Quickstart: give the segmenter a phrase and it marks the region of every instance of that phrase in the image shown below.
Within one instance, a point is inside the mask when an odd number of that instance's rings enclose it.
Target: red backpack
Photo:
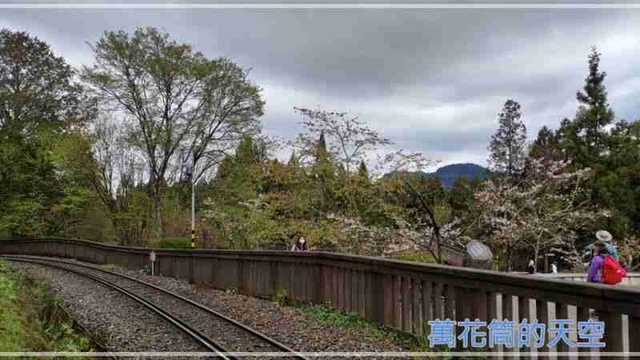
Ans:
[[[605,256],[604,259],[602,269],[602,283],[613,285],[620,283],[627,273],[627,271],[621,266],[619,262],[615,260],[612,256]]]

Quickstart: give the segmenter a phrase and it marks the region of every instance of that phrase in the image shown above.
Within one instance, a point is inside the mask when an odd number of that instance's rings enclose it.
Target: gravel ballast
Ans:
[[[64,303],[76,321],[93,334],[99,335],[103,340],[109,351],[128,352],[201,352],[206,351],[183,333],[169,324],[152,312],[124,295],[86,278],[64,271],[26,263],[10,262],[12,268],[24,270],[26,275],[32,279],[44,281],[50,284],[52,290],[61,297]]]
[[[376,337],[368,330],[355,327],[345,327],[321,324],[308,318],[300,309],[288,306],[282,306],[270,301],[190,284],[186,281],[165,277],[144,275],[134,271],[117,268],[110,270],[131,276],[179,294],[220,312],[300,352],[388,352],[407,351],[387,338]],[[118,319],[129,319],[132,312],[133,307],[117,306],[104,305],[106,295],[92,294],[87,283],[92,281],[68,273],[58,276],[65,271],[43,268],[39,266],[14,263],[15,267],[26,268],[36,277],[52,283],[53,290],[62,294],[65,301],[78,318],[81,323],[105,323],[87,327],[91,332],[96,331],[101,334],[109,334],[114,333],[113,329],[123,325],[112,325],[116,320],[106,318],[112,316]],[[139,336],[140,331],[147,331],[148,326],[134,326],[118,336],[105,336],[111,346],[118,351],[203,351],[194,345],[189,349],[180,347],[182,341],[171,339],[176,345],[166,346],[169,341],[163,340],[165,348],[149,347],[149,341],[145,340],[140,344],[125,338]],[[275,351],[271,349],[244,349],[234,345],[228,350],[237,351]],[[95,284],[91,288],[101,288],[97,292],[105,293],[109,291]],[[148,339],[155,334],[146,334],[143,338]],[[88,301],[78,301],[85,297],[93,299]],[[125,314],[115,314],[116,308]],[[116,293],[108,296],[113,297],[122,295]],[[156,298],[157,300],[166,302],[170,300]],[[69,282],[74,283],[72,286],[64,285]],[[83,293],[79,288],[85,288]],[[155,319],[158,323],[163,320]]]
[[[279,348],[232,324],[206,311],[175,297],[134,281],[100,271],[67,263],[63,266],[65,266],[106,280],[124,288],[166,310],[174,316],[185,322],[206,336],[212,339],[228,351],[237,352],[283,352],[288,350]]]
[[[298,351],[307,352],[388,352],[410,351],[398,346],[389,339],[385,338],[381,339],[374,337],[369,331],[358,328],[333,326],[319,323],[307,318],[302,310],[289,306],[281,306],[271,301],[215,289],[209,287],[195,286],[184,280],[159,276],[151,276],[125,269],[117,268],[112,271],[125,274],[177,293],[218,311],[233,319],[242,323]]]

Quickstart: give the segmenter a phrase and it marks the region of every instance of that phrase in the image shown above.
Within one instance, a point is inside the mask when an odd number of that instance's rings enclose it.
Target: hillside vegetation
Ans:
[[[314,249],[380,256],[396,256],[444,263],[440,250],[443,243],[460,248],[472,238],[490,245],[501,269],[515,269],[550,252],[566,268],[579,264],[579,249],[593,238],[592,233],[601,227],[613,232],[627,265],[637,264],[640,223],[640,122],[617,120],[608,103],[598,51],[592,50],[584,89],[576,95],[580,105],[573,118],[563,120],[559,129],[542,128],[533,144],[527,143],[521,106],[514,99],[507,100],[497,119],[496,134],[488,141],[490,172],[469,163],[445,167],[428,177],[422,172],[436,163],[420,154],[398,151],[393,141],[347,112],[294,108],[303,130],[296,138],[283,141],[267,137],[262,131],[261,117],[266,106],[259,86],[251,81],[248,71],[226,58],[210,58],[154,28],[140,28],[132,32],[108,31],[92,46],[93,62],[73,69],[60,54],[54,54],[46,42],[22,32],[0,31],[0,237],[59,236],[125,244],[153,244],[176,248],[190,246],[191,184],[195,182],[198,248],[287,249],[302,235]],[[285,162],[274,154],[291,154]]]

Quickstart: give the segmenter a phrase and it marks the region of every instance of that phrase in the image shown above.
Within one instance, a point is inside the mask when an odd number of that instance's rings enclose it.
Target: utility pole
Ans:
[[[195,158],[194,160],[192,174],[192,195],[191,228],[191,249],[195,248],[195,175],[196,171],[195,166]]]

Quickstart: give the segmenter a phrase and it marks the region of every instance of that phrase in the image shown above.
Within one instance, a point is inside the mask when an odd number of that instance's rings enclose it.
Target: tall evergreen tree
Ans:
[[[315,159],[316,163],[320,163],[327,162],[328,160],[329,154],[328,154],[326,142],[324,132],[321,132],[320,136],[315,147]]]
[[[330,211],[334,208],[333,195],[334,192],[333,183],[336,176],[336,170],[332,161],[331,155],[327,148],[324,132],[321,132],[318,140],[315,144],[313,151],[314,162],[311,171],[312,177],[315,179],[317,191],[319,191],[319,208],[326,211]]]
[[[244,136],[236,150],[234,155],[228,155],[220,164],[214,183],[217,200],[224,203],[235,204],[240,202],[257,198],[261,188],[264,174],[263,170],[264,160],[260,155],[262,145],[260,141],[254,139],[250,136]]]
[[[362,160],[361,159],[359,166],[358,173],[361,179],[369,179],[369,173],[366,165],[364,161]]]
[[[287,165],[295,167],[298,167],[299,165],[299,160],[295,152],[296,151],[293,151],[287,164]]]
[[[506,174],[508,177],[512,178],[520,175],[524,169],[526,132],[526,128],[521,118],[520,104],[513,100],[507,100],[502,111],[499,115],[499,126],[495,134],[492,136],[489,148],[490,152],[489,162],[494,171]]]
[[[547,126],[543,126],[539,131],[536,139],[531,146],[529,153],[530,157],[542,159],[545,161],[554,160],[560,160],[561,151],[560,147],[559,134],[548,128]]]
[[[323,181],[333,177],[334,173],[334,168],[331,155],[327,148],[327,144],[325,138],[324,132],[321,132],[318,141],[317,141],[313,150],[314,161],[313,168],[313,172],[315,176]]]
[[[589,74],[585,80],[584,92],[577,92],[576,97],[580,105],[574,121],[564,121],[560,131],[564,135],[563,143],[569,157],[573,159],[579,166],[591,166],[595,163],[599,163],[602,156],[608,148],[608,142],[609,136],[604,129],[608,125],[612,124],[614,120],[614,113],[607,102],[607,93],[604,84],[606,73],[600,70],[600,55],[594,46],[589,57]]]

